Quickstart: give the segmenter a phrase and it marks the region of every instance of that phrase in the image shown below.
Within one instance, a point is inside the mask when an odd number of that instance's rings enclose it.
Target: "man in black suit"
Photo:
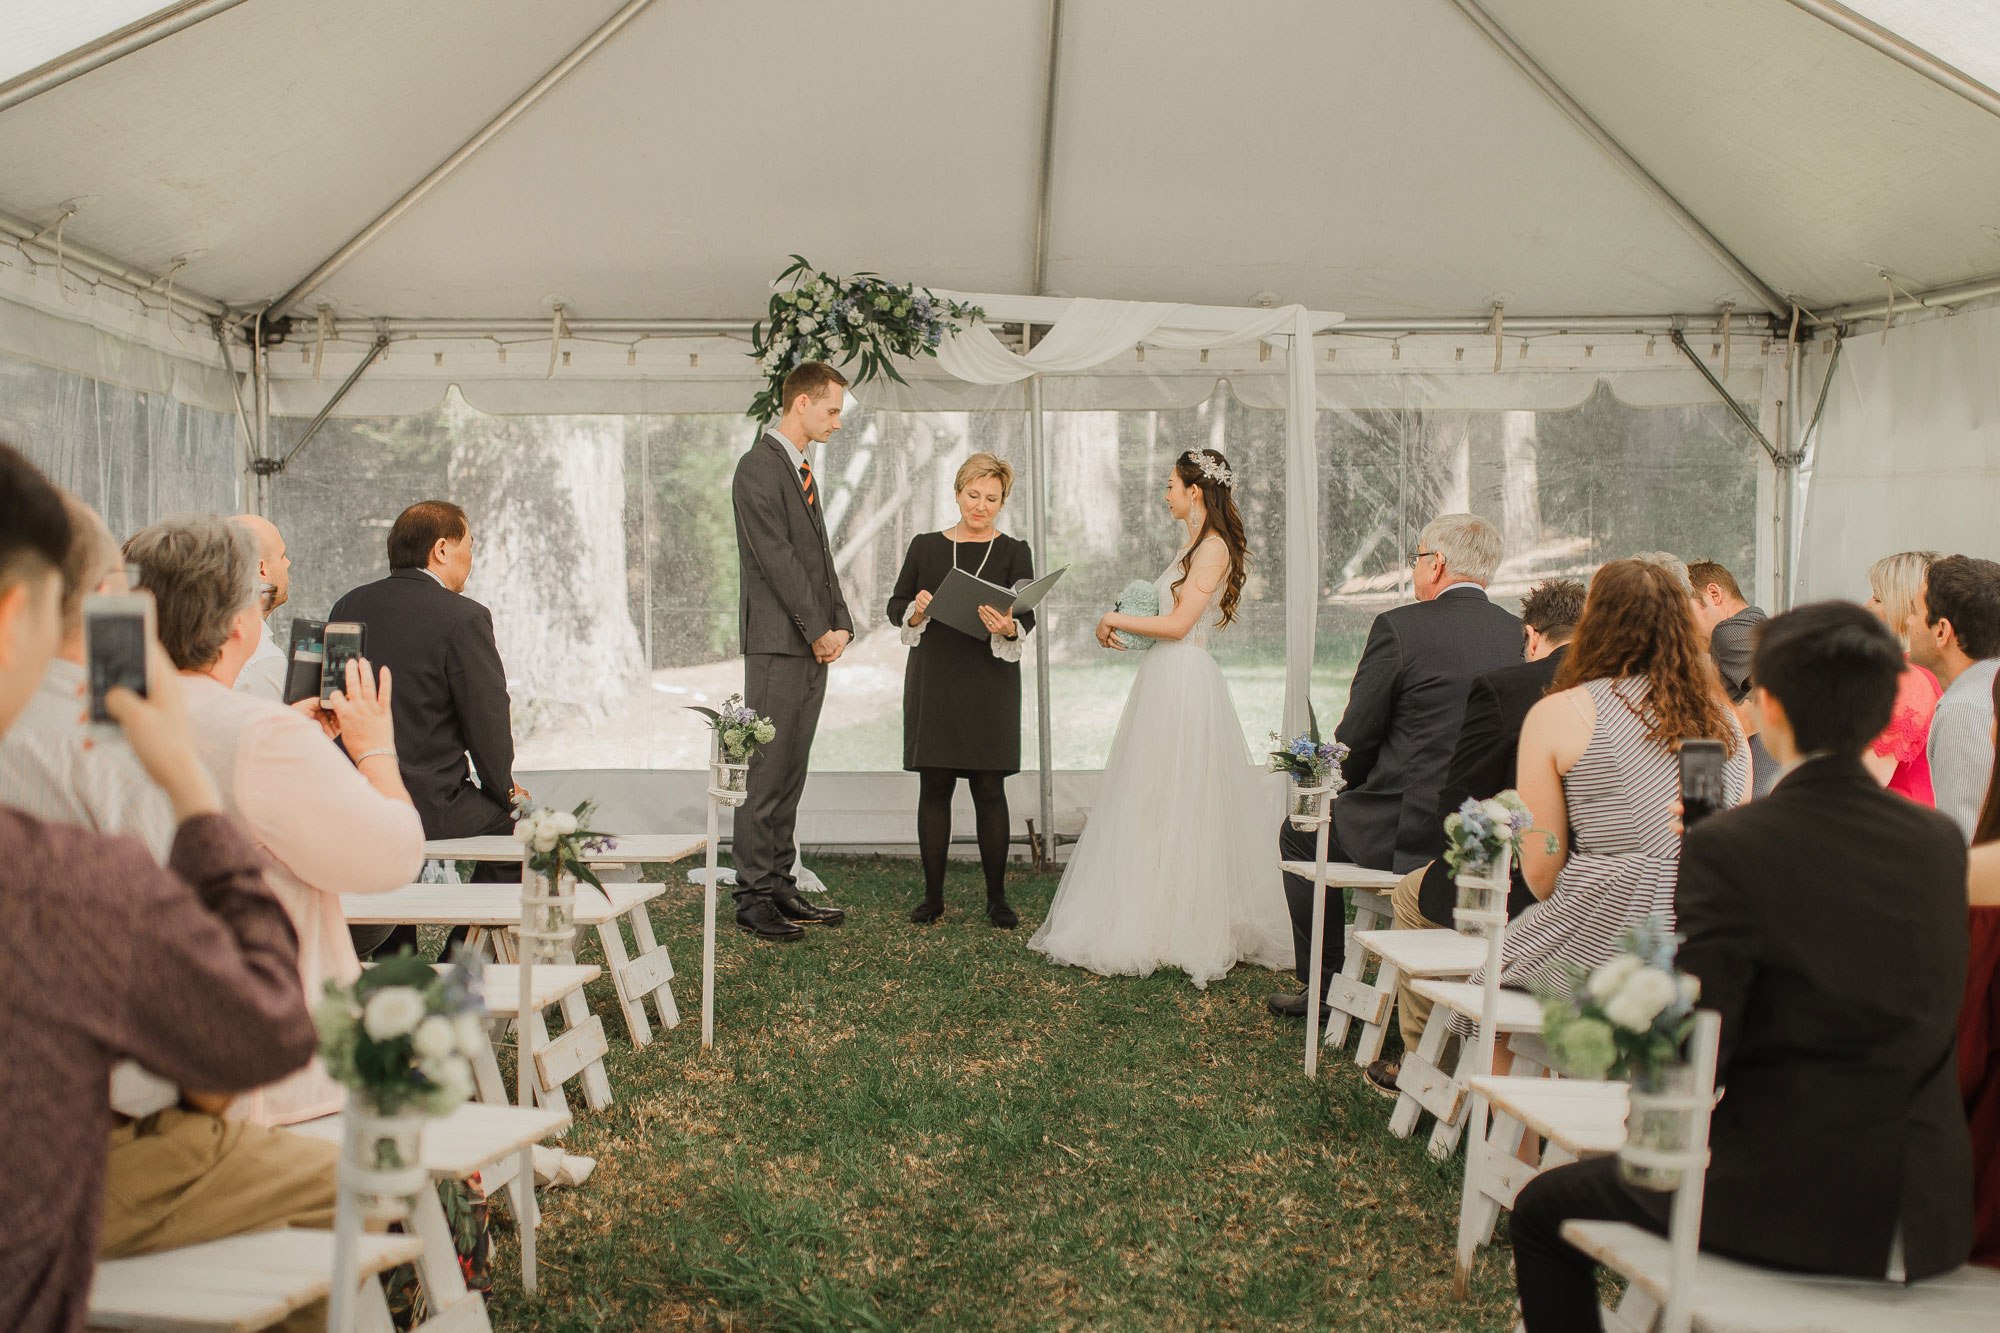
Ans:
[[[1484,589],[1501,560],[1501,536],[1486,520],[1464,513],[1438,516],[1425,526],[1412,560],[1416,603],[1378,614],[1351,684],[1348,705],[1334,737],[1351,748],[1342,770],[1346,789],[1333,803],[1329,856],[1373,869],[1409,871],[1438,856],[1444,847],[1439,800],[1473,678],[1521,659],[1521,621],[1487,599]],[[1314,884],[1309,878],[1287,873],[1285,882],[1295,939],[1295,971],[1302,982],[1308,977]],[[1330,902],[1322,952],[1322,976],[1337,974],[1344,958],[1343,912]],[[1288,861],[1314,858],[1316,835],[1293,830],[1287,821],[1280,828],[1280,854]],[[1304,993],[1267,996],[1267,1006],[1282,1016],[1304,1018]]]
[[[1973,1242],[1971,1146],[1956,1082],[1956,1030],[1968,958],[1964,840],[1951,819],[1882,789],[1862,765],[1862,751],[1888,724],[1904,661],[1900,644],[1869,612],[1829,601],[1768,620],[1753,658],[1754,699],[1767,747],[1784,774],[1769,796],[1707,818],[1685,834],[1676,895],[1681,968],[1701,981],[1701,1003],[1721,1015],[1721,1039],[1701,1230],[1703,1248],[1756,1264],[1844,1276],[1920,1280],[1963,1264]],[[1670,1196],[1624,1186],[1612,1156],[1545,1171],[1520,1190],[1510,1228],[1525,1325],[1532,1333],[1599,1328],[1594,1264],[1559,1236],[1567,1218],[1620,1220],[1664,1234]]]
[[[1522,604],[1526,660],[1489,672],[1473,681],[1451,764],[1436,804],[1440,822],[1470,799],[1483,801],[1515,786],[1520,732],[1528,712],[1549,691],[1583,610],[1587,589],[1578,579],[1552,579],[1530,590]],[[1456,883],[1441,856],[1405,876],[1391,894],[1395,929],[1448,929],[1457,900]],[[1398,1023],[1407,1049],[1416,1050],[1432,1006],[1405,983],[1398,988]],[[1379,1059],[1364,1071],[1369,1083],[1386,1096],[1397,1096],[1398,1063]],[[1509,897],[1509,915],[1517,915],[1535,900],[1516,865]]]
[[[390,668],[396,684],[392,706],[400,772],[429,839],[508,834],[513,826],[513,800],[528,795],[512,781],[514,750],[506,676],[495,641],[490,610],[461,594],[472,568],[473,542],[464,510],[448,501],[424,500],[398,515],[388,535],[389,576],[350,591],[334,604],[328,620],[363,623],[367,656],[374,664]],[[391,952],[416,942],[414,928],[400,925],[383,938],[379,931],[355,931],[358,952]],[[486,882],[506,882],[519,878],[515,867],[482,862],[472,878]]]
[[[775,739],[753,752],[747,776],[747,799],[736,815],[733,837],[737,926],[762,941],[790,941],[803,937],[802,924],[838,925],[845,917],[841,908],[810,904],[801,897],[795,880],[797,812],[826,686],[827,667],[839,658],[852,636],[852,619],[839,584],[813,466],[812,449],[839,429],[846,379],[825,363],[805,362],[789,373],[782,387],[784,414],[739,461],[732,485],[739,553],[741,637],[745,663],[745,704],[774,723]]]

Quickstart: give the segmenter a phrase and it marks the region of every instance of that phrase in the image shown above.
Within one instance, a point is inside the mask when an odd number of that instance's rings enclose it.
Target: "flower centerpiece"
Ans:
[[[949,301],[911,285],[897,286],[867,271],[842,278],[816,270],[797,254],[774,282],[767,320],[753,325],[750,355],[757,359],[766,381],[749,412],[762,425],[783,415],[782,382],[792,369],[809,360],[858,365],[853,378],[858,385],[884,374],[899,383],[905,382],[894,360],[934,355],[946,334],[984,316],[980,308]]]
[[[1270,771],[1288,774],[1294,784],[1293,823],[1303,829],[1317,823],[1324,809],[1322,802],[1338,795],[1344,788],[1344,778],[1340,766],[1350,752],[1349,747],[1342,742],[1322,740],[1315,715],[1309,706],[1309,730],[1286,741],[1278,732],[1270,732],[1270,739],[1279,746],[1268,753]]]
[[[1622,1078],[1632,1083],[1626,1145],[1637,1150],[1629,1158],[1621,1150],[1621,1173],[1633,1184],[1650,1189],[1672,1189],[1680,1173],[1646,1163],[1646,1156],[1685,1146],[1690,1125],[1688,1100],[1694,1089],[1693,1071],[1680,1054],[1693,1027],[1700,982],[1675,968],[1675,955],[1681,938],[1670,931],[1664,918],[1655,914],[1622,935],[1619,953],[1592,971],[1569,964],[1564,983],[1540,989],[1544,1013],[1543,1038],[1566,1075],[1585,1079]]]
[[[1486,800],[1469,798],[1443,822],[1446,839],[1444,858],[1459,886],[1459,907],[1474,910],[1486,908],[1488,896],[1496,892],[1504,898],[1506,882],[1497,878],[1502,862],[1518,858],[1526,836],[1533,830],[1533,815],[1517,791],[1509,788]],[[1545,833],[1549,851],[1554,852],[1559,844],[1553,836]]]
[[[774,723],[748,707],[739,693],[727,698],[719,710],[697,705],[690,708],[708,719],[708,726],[716,735],[718,759],[715,785],[725,792],[742,792],[746,790],[749,759],[756,749],[774,739],[776,732]]]
[[[1157,617],[1161,612],[1158,590],[1152,582],[1134,579],[1121,591],[1113,607],[1117,613],[1142,618]],[[1115,631],[1113,636],[1122,647],[1128,650],[1144,650],[1153,646],[1155,639],[1122,631]]]
[[[523,845],[528,875],[524,880],[523,948],[533,953],[535,962],[552,962],[573,936],[574,885],[580,880],[602,890],[600,879],[585,860],[585,855],[609,851],[617,845],[613,836],[587,827],[595,811],[594,799],[585,799],[569,811],[520,803],[512,836]]]
[[[429,1181],[420,1159],[423,1121],[456,1111],[473,1093],[472,1059],[487,1047],[476,975],[465,955],[455,954],[451,965],[436,969],[407,951],[366,970],[351,984],[329,980],[314,1015],[319,1037],[319,1053],[329,1076],[350,1089],[348,1114],[354,1121],[349,1142],[355,1165],[360,1168],[364,1211],[371,1217],[396,1217],[406,1212],[405,1201]]]

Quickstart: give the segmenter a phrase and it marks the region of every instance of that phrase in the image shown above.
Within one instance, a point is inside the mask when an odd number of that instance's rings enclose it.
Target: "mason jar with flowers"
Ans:
[[[725,798],[725,804],[740,804],[740,800],[726,800],[727,795],[746,792],[748,761],[757,748],[774,740],[776,732],[774,723],[747,706],[739,693],[727,698],[719,709],[693,705],[690,709],[705,717],[716,739],[711,787]]]
[[[579,880],[602,890],[602,883],[585,858],[611,850],[618,844],[611,835],[587,827],[595,811],[594,799],[585,799],[569,811],[521,804],[512,836],[523,845],[528,874],[523,878],[522,951],[536,963],[556,961],[574,934],[574,887]]]
[[[1309,729],[1305,732],[1286,741],[1277,731],[1270,734],[1270,740],[1278,744],[1268,755],[1270,770],[1290,776],[1293,786],[1290,818],[1294,827],[1303,830],[1316,827],[1326,816],[1328,802],[1345,789],[1341,765],[1351,751],[1343,742],[1322,740],[1316,718],[1309,710]]]
[[[1466,912],[1504,911],[1509,881],[1509,868],[1518,858],[1525,838],[1533,829],[1533,815],[1517,791],[1510,788],[1484,800],[1469,798],[1444,821],[1445,842],[1444,859],[1458,887],[1458,908]],[[1477,933],[1480,925],[1475,918],[1454,919],[1460,932]],[[1557,848],[1556,838],[1545,833],[1551,853]]]

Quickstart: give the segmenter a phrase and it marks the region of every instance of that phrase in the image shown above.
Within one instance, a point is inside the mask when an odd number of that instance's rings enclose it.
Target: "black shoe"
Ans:
[[[1370,1063],[1364,1070],[1364,1079],[1375,1091],[1384,1097],[1394,1099],[1401,1095],[1398,1083],[1399,1063],[1379,1059]]]
[[[843,909],[829,905],[824,907],[815,905],[796,894],[789,896],[774,894],[772,900],[779,914],[791,922],[804,924],[837,925],[844,921],[845,914]]]
[[[738,928],[760,940],[775,942],[793,942],[805,936],[803,928],[786,919],[773,902],[762,897],[746,901],[739,906],[736,913],[736,923]]]
[[[1288,993],[1281,992],[1268,995],[1265,1001],[1267,1008],[1276,1015],[1288,1018],[1303,1019],[1306,1014],[1306,997],[1304,992]],[[1322,1023],[1331,1017],[1332,1009],[1323,1002],[1320,1007],[1320,1016]]]
[[[941,897],[932,897],[927,895],[909,914],[910,921],[915,924],[928,924],[942,917],[944,913],[944,905]]]
[[[987,914],[992,927],[1000,929],[1015,929],[1018,924],[1018,916],[1004,896],[989,896],[987,904]]]

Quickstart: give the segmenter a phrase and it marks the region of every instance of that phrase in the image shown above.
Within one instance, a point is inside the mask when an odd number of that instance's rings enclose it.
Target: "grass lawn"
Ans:
[[[499,1235],[493,1324],[503,1330],[1503,1329],[1512,1327],[1513,1284],[1506,1249],[1482,1251],[1469,1304],[1450,1296],[1460,1166],[1430,1161],[1422,1135],[1398,1142],[1385,1132],[1390,1105],[1367,1088],[1349,1059],[1326,1062],[1316,1085],[1300,1071],[1301,1029],[1268,1016],[1260,998],[1284,978],[1250,967],[1201,992],[1178,973],[1114,979],[1050,965],[1024,947],[1054,893],[1055,876],[1018,873],[1009,885],[1023,928],[1003,933],[985,925],[976,866],[953,865],[946,918],[924,929],[905,920],[920,883],[914,860],[858,858],[814,860],[850,920],[794,946],[757,945],[725,924],[718,951],[717,1047],[699,1052],[700,897],[677,867],[665,868],[673,887],[654,907],[657,930],[674,955],[683,1025],[641,1052],[630,1049],[604,981],[592,993],[611,1039],[612,1108],[580,1114],[569,1145],[600,1163],[584,1188],[544,1192],[541,1293],[523,1296],[512,1231]]]

